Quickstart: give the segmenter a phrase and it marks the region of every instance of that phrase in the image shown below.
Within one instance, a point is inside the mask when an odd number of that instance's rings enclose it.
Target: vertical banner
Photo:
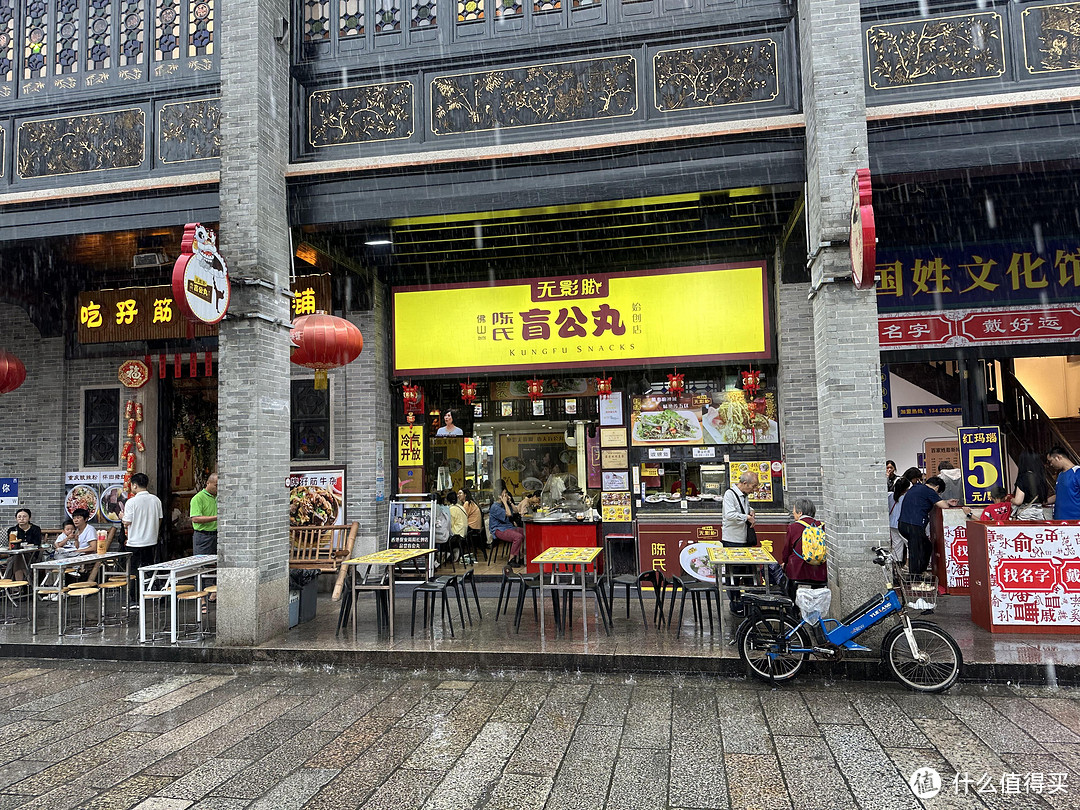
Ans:
[[[881,383],[883,418],[893,418],[893,409],[891,397],[891,379],[888,364],[883,364],[880,371],[881,377]]]
[[[376,443],[375,468],[375,502],[380,503],[385,502],[385,443],[379,439]]]
[[[420,467],[424,466],[423,433],[423,427],[419,425],[398,426],[398,443],[397,462],[399,467]]]
[[[392,500],[389,504],[388,549],[421,549],[434,547],[434,513],[435,505],[433,501],[404,501]]]
[[[965,504],[971,506],[988,504],[994,502],[990,491],[997,486],[1004,486],[1003,459],[1000,428],[994,427],[960,427],[958,432],[961,460],[962,479]]]

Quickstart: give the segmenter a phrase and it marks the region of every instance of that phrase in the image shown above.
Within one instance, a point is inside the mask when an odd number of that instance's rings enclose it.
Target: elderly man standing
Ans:
[[[755,512],[749,505],[748,495],[759,487],[758,477],[755,473],[745,472],[736,484],[726,491],[723,498],[722,541],[724,546],[735,547],[754,546],[758,545],[754,527],[756,522]],[[752,583],[753,569],[746,566],[727,566],[728,584],[745,583],[749,579]],[[738,592],[729,590],[730,610],[735,615],[742,615],[742,606]]]

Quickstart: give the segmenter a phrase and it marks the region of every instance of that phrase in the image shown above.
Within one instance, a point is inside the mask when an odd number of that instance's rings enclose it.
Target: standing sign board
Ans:
[[[0,506],[17,506],[19,502],[19,478],[0,478]]]
[[[435,505],[433,501],[419,500],[413,501],[391,500],[389,504],[388,549],[416,549],[433,548],[435,544]],[[430,563],[429,577],[434,571],[434,560],[432,556]]]
[[[1004,486],[1003,457],[1000,428],[995,427],[960,427],[958,431],[961,460],[960,466],[964,491],[964,503],[970,506],[982,506],[993,502],[991,492],[995,487]]]
[[[287,483],[290,493],[290,527],[314,527],[346,524],[346,471],[343,466],[311,469],[297,469],[290,472]]]

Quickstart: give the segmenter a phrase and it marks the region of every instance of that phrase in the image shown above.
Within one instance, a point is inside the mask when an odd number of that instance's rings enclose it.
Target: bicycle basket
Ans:
[[[917,575],[906,573],[900,573],[900,586],[905,606],[915,610],[934,610],[937,604],[938,594],[938,577],[929,574]]]

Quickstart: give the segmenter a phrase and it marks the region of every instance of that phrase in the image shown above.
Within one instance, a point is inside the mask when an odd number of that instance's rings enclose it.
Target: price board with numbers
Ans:
[[[1003,468],[1003,451],[1001,430],[996,427],[960,427],[958,431],[962,477],[965,504],[972,506],[983,506],[993,503],[992,491],[999,486],[1007,489]]]

